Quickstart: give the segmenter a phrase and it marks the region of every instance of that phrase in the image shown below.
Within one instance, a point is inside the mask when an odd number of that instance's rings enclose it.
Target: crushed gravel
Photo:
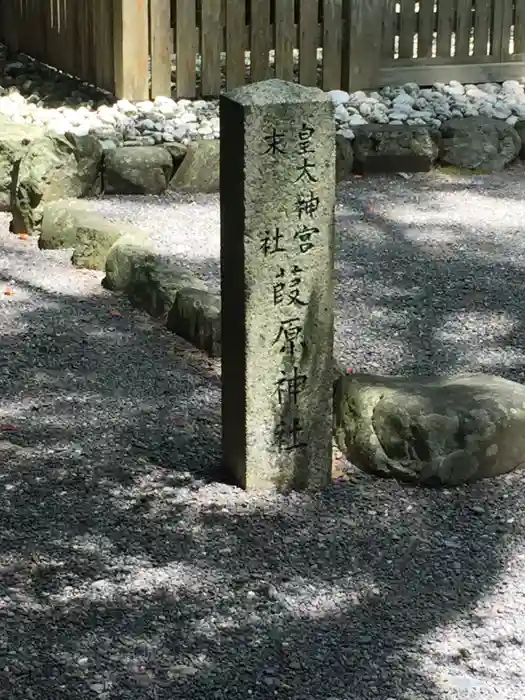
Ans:
[[[525,301],[523,295],[525,279],[525,197],[525,166],[519,164],[499,174],[464,176],[447,170],[405,177],[354,178],[338,187],[336,250],[336,325],[335,352],[340,360],[358,370],[390,374],[445,373],[471,371],[489,372],[521,381],[525,378]],[[94,200],[93,205],[110,218],[115,217],[134,223],[143,221],[158,251],[175,255],[218,292],[220,281],[220,227],[218,195],[183,195],[173,192],[161,197],[110,197]]]
[[[452,491],[420,489],[371,478],[344,464],[331,488],[316,496],[260,497],[215,482],[219,462],[219,378],[212,364],[148,317],[100,287],[100,274],[72,269],[68,252],[38,251],[35,240],[23,241],[9,234],[5,217],[0,233],[0,698],[12,700],[138,700],[276,698],[287,700],[452,700],[468,698],[515,700],[525,695],[525,492],[522,472]],[[340,188],[338,209],[336,354],[355,369],[388,372],[485,370],[520,379],[523,324],[523,173],[517,170],[481,179],[440,176],[355,181]],[[199,197],[193,205],[188,198],[99,201],[96,207],[150,226],[160,246],[187,255],[188,264],[214,278],[218,272],[218,200]]]

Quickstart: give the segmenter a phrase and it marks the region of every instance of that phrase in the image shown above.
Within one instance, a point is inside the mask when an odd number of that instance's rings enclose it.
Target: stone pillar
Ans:
[[[333,254],[335,187],[335,133],[332,103],[322,90],[274,79],[232,90],[220,98],[221,277],[222,399],[223,456],[226,469],[241,487],[252,490],[320,489],[331,481],[332,443]]]

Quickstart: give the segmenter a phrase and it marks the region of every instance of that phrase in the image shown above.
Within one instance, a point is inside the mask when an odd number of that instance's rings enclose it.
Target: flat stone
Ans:
[[[175,256],[163,256],[149,242],[147,238],[142,239],[134,235],[120,237],[108,252],[105,267],[104,287],[116,291],[124,291],[134,305],[145,310],[154,317],[159,318],[167,316],[175,302],[178,292],[185,288],[206,290],[206,285],[181,264]]]
[[[338,447],[355,466],[378,476],[391,477],[404,481],[436,486],[458,485],[511,472],[525,464],[525,386],[499,377],[481,374],[446,377],[388,377],[341,373],[335,384],[334,401],[334,432]]]
[[[515,128],[503,121],[486,117],[467,117],[445,121],[441,126],[442,143],[441,152],[441,161],[447,165],[489,173],[501,170],[518,156],[522,148],[522,142]]]
[[[220,149],[219,141],[202,139],[189,145],[186,155],[174,175],[170,183],[170,189],[186,192],[214,193],[219,191]]]
[[[438,148],[427,127],[402,124],[398,125],[386,124],[368,124],[354,128],[355,138],[353,143],[354,161],[354,170],[361,175],[400,172],[429,172],[438,155]]]
[[[205,352],[212,357],[219,357],[221,353],[221,297],[204,289],[183,288],[177,294],[173,305],[168,315],[167,328]]]
[[[172,175],[174,166],[171,153],[162,146],[124,146],[107,151],[104,158],[103,181],[103,186],[105,194],[147,194],[158,195],[164,193]]]

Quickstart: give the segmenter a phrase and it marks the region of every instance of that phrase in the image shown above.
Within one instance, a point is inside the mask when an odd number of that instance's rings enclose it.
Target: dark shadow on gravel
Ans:
[[[405,700],[449,697],[420,665],[424,653],[439,655],[426,638],[461,616],[473,627],[483,624],[475,606],[496,588],[516,546],[520,544],[525,523],[525,492],[521,473],[452,491],[416,489],[356,473],[315,497],[257,498],[212,482],[219,463],[219,381],[203,358],[117,297],[88,298],[52,294],[27,284],[40,303],[20,315],[15,334],[5,327],[0,339],[0,650],[3,656],[0,682],[9,700],[61,698],[147,700],[243,698]],[[366,260],[370,283],[380,280],[396,292],[380,302],[394,312],[418,283],[432,305],[428,279],[440,285],[442,268],[382,218],[391,266],[374,258],[374,247],[356,239],[355,255]],[[446,313],[423,317],[420,329],[429,352],[418,356],[409,332],[400,336],[409,357],[426,360],[430,368],[444,352],[449,371],[455,365],[435,334]],[[449,649],[441,661],[457,668],[458,684],[484,682],[475,650]],[[488,279],[486,266],[471,260],[491,305],[496,308],[495,286],[517,291],[520,271],[510,266]],[[408,246],[416,259],[401,281],[393,275],[399,249]],[[458,307],[465,271],[457,260],[449,302]],[[489,641],[498,656],[522,641],[511,636]],[[416,366],[405,360],[398,371],[413,372]],[[430,279],[417,277],[419,268],[431,270]]]

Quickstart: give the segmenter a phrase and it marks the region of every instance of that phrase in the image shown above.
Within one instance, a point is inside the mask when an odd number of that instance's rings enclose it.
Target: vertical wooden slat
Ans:
[[[454,15],[454,0],[438,0],[438,13],[437,38],[436,55],[439,57],[450,57],[451,53],[451,44]]]
[[[113,14],[111,10],[111,5],[105,0],[101,3],[99,11],[100,25],[100,36],[102,37],[101,56],[102,66],[100,72],[100,77],[101,81],[100,86],[109,91],[113,91],[114,81],[114,67],[112,59],[113,53]]]
[[[146,0],[114,0],[114,32],[116,92],[117,97],[133,100],[143,100],[149,98],[148,71],[149,47],[148,6]]]
[[[149,0],[150,26],[151,84],[151,96],[171,96],[171,0]]]
[[[459,57],[465,57],[469,56],[470,46],[470,41],[472,30],[472,21],[473,17],[472,8],[472,0],[457,0],[457,13],[456,32],[455,55]]]
[[[510,28],[512,21],[512,0],[497,0],[494,5],[492,44],[492,54],[496,60],[503,61],[508,60],[509,52]]]
[[[418,23],[418,58],[432,58],[433,40],[435,22],[434,5],[434,0],[420,0],[419,4]]]
[[[76,0],[67,0],[65,11],[65,22],[64,31],[66,44],[67,58],[66,69],[71,75],[75,75],[75,61],[76,47],[74,41],[74,29],[76,21],[76,12],[77,4]]]
[[[362,0],[346,0],[343,43],[343,54],[342,77],[343,89],[350,91],[378,87],[377,83],[382,56],[381,46],[382,40],[383,13],[385,9],[384,0],[367,0],[365,4]]]
[[[95,24],[94,7],[91,0],[87,4],[87,11],[85,31],[85,39],[87,46],[88,65],[87,66],[87,80],[92,83],[96,82],[97,67],[96,60],[96,52],[95,48],[96,44],[96,35]]]
[[[245,66],[245,37],[246,7],[244,2],[238,2],[238,0],[225,0],[226,24],[226,80],[228,89],[234,87],[243,85],[245,82],[246,71]]]
[[[294,12],[294,3],[290,2],[286,3],[276,2],[275,7],[275,18],[274,22],[275,34],[275,74],[277,78],[293,81],[293,51],[296,34]]]
[[[317,47],[318,25],[318,5],[317,0],[301,0],[300,6],[299,27],[299,82],[303,85],[317,85]]]
[[[474,21],[474,56],[486,56],[488,52],[488,47],[489,31],[491,15],[491,0],[476,0],[475,4]]]
[[[397,23],[396,0],[385,0],[385,6],[383,15],[382,44],[382,59],[388,63],[394,58],[395,52],[395,42],[397,27]]]
[[[40,54],[42,37],[42,33],[39,30],[32,32],[31,47],[31,55],[36,58]],[[31,22],[32,28],[36,29],[39,25],[40,15],[40,6],[36,5],[35,0],[30,0],[29,6],[29,10],[31,17]]]
[[[66,16],[66,6],[67,0],[59,0],[58,5],[58,21],[59,43],[59,52],[60,50],[59,60],[55,66],[64,70],[67,63],[67,37],[65,32]]]
[[[175,33],[176,75],[176,91],[177,97],[193,98],[196,94],[196,64],[197,42],[196,11],[196,5],[195,0],[185,0],[185,3],[176,2]]]
[[[103,80],[103,37],[101,34],[101,11],[104,0],[91,0],[91,8],[93,28],[93,41],[92,48],[94,59],[94,82],[99,88],[102,84]]]
[[[525,53],[525,0],[515,0],[515,13],[514,36],[514,53]]]
[[[201,91],[204,96],[219,96],[221,87],[221,69],[220,56],[222,25],[220,20],[222,0],[201,0]]]
[[[93,49],[90,45],[89,41],[90,37],[89,31],[91,14],[91,0],[82,0],[82,24],[80,28],[81,35],[82,67],[82,78],[85,80],[90,80],[91,64],[91,60]]]
[[[415,0],[401,0],[400,9],[400,27],[399,50],[399,58],[404,59],[413,58],[414,35],[416,28]]]
[[[322,87],[325,91],[335,89],[339,89],[341,85],[342,33],[342,0],[324,0],[323,11],[323,37],[322,41],[323,51],[322,78]]]
[[[269,55],[270,47],[270,4],[269,0],[251,0],[250,35],[251,77],[252,82],[264,80],[270,77]]]
[[[58,27],[59,23],[58,19],[59,15],[59,8],[58,4],[59,0],[50,0],[50,12],[51,16],[50,29],[50,42],[48,48],[48,60],[51,65],[55,65],[59,58],[59,46]]]

